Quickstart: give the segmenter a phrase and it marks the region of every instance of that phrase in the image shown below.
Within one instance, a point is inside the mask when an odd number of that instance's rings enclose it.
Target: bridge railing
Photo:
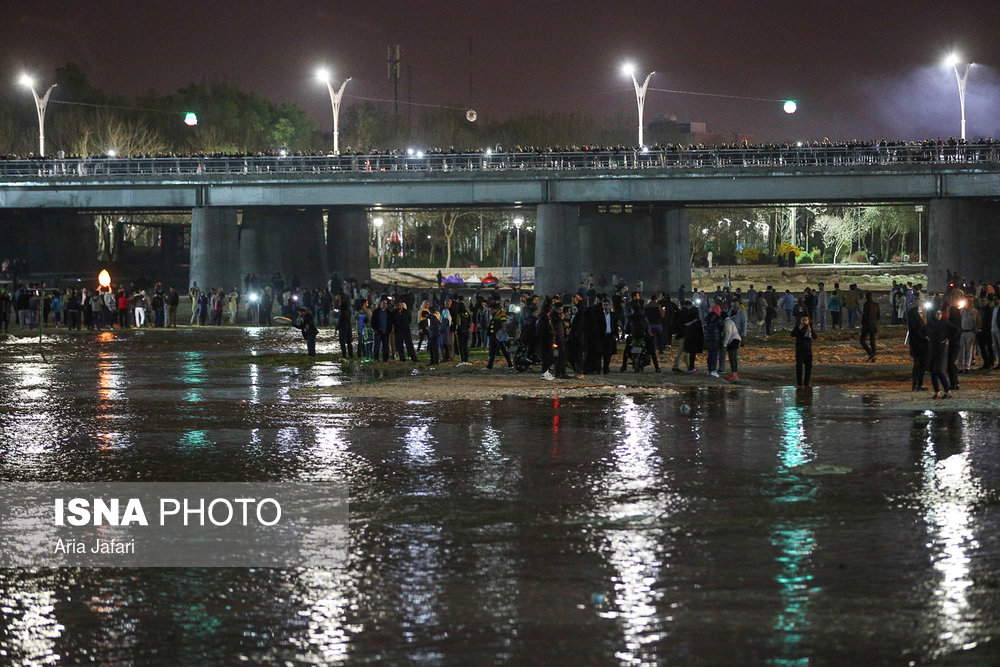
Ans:
[[[0,160],[0,177],[98,177],[121,179],[142,176],[214,175],[218,176],[426,171],[444,172],[493,171],[639,170],[643,169],[843,166],[921,163],[992,164],[1000,163],[1000,142],[979,144],[942,145],[930,144],[815,146],[787,146],[743,148],[514,152],[439,153],[343,155],[283,155],[147,157],[106,157]]]

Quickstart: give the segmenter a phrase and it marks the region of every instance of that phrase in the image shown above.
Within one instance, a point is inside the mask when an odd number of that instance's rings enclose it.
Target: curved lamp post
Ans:
[[[28,74],[23,74],[20,79],[20,83],[31,90],[35,103],[38,117],[39,127],[39,157],[44,157],[44,146],[45,142],[44,133],[44,122],[45,112],[51,91],[58,84],[52,84],[48,89],[44,95],[40,98],[34,87],[34,80]]]
[[[638,143],[640,150],[644,148],[643,135],[643,110],[647,87],[651,77],[656,72],[650,72],[646,77],[642,85],[639,84],[635,74],[635,67],[631,64],[626,64],[623,68],[623,73],[630,76],[634,85],[637,102],[638,112]]]
[[[329,71],[325,69],[318,69],[316,75],[318,80],[326,84],[330,97],[332,107],[333,119],[333,130],[334,154],[339,155],[339,112],[342,97],[347,84],[352,79],[348,77],[335,92],[332,82],[332,77]]]
[[[965,105],[967,81],[969,73],[972,63],[964,63],[964,74],[960,74],[959,69],[961,64],[958,55],[953,53],[946,58],[945,64],[951,66],[955,74],[958,86],[960,103],[961,117],[961,139],[966,140],[966,124]]]

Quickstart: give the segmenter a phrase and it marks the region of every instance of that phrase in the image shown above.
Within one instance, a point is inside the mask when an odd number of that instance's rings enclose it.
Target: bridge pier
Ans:
[[[540,205],[538,209],[536,244],[536,291],[540,294],[552,294],[575,290],[583,279],[592,274],[598,284],[605,282],[610,285],[613,277],[624,278],[631,287],[641,278],[646,298],[655,292],[674,293],[681,284],[690,286],[690,242],[684,207],[642,207],[630,212],[615,213],[597,205],[572,206],[558,205]]]
[[[317,208],[267,207],[249,207],[244,209],[239,239],[239,273],[243,276],[249,273],[256,273],[261,283],[268,283],[273,273],[280,272],[286,285],[291,286],[294,278],[298,278],[300,285],[308,287],[325,287],[328,276],[323,235],[321,210]]]
[[[76,213],[70,210],[5,210],[0,219],[0,259],[20,259],[26,264],[27,270],[33,273],[47,273],[92,275],[94,282],[99,269],[98,252],[98,238],[93,215]]]
[[[575,205],[555,204],[541,204],[537,206],[535,252],[535,292],[542,295],[548,295],[575,290],[581,279],[580,236],[580,207]]]
[[[241,283],[239,259],[239,229],[236,209],[227,207],[199,207],[192,210],[190,265],[190,283],[196,282],[203,291],[221,287],[228,291]]]
[[[947,272],[956,273],[965,280],[971,280],[977,283],[996,280],[999,272],[998,248],[1000,248],[1000,201],[966,198],[940,198],[930,200],[929,213],[928,266],[928,289],[942,293],[947,287]]]
[[[352,277],[360,284],[371,280],[369,257],[368,228],[367,210],[363,207],[343,207],[330,207],[327,219],[327,259],[331,274],[335,274],[342,280]]]

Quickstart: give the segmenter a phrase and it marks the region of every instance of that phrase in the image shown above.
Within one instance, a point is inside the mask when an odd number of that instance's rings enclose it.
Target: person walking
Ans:
[[[831,329],[841,328],[842,309],[843,307],[841,295],[839,289],[839,284],[835,283],[833,291],[830,293],[828,301],[828,308],[831,320]]]
[[[513,366],[508,350],[507,345],[510,339],[509,335],[506,329],[506,324],[507,314],[502,305],[497,304],[493,307],[493,311],[490,318],[487,331],[489,335],[489,357],[486,369],[492,369],[494,361],[498,351],[502,354],[507,363],[509,369]]]
[[[945,318],[943,308],[935,311],[933,315],[933,320],[927,325],[928,347],[928,366],[934,391],[932,398],[951,398],[950,387],[947,375],[948,352],[949,340],[953,337],[956,326]]]
[[[723,318],[720,304],[716,303],[711,308],[705,319],[703,333],[704,344],[707,351],[707,363],[709,375],[713,377],[719,377],[719,359],[722,348],[723,334]]]
[[[961,328],[960,351],[958,359],[958,371],[966,373],[972,371],[976,349],[976,336],[982,324],[979,310],[973,306],[972,298],[967,296],[960,310],[961,322]]]
[[[814,295],[814,303],[813,310],[815,321],[818,326],[820,331],[824,331],[826,326],[829,309],[829,297],[824,287],[824,282],[819,282],[817,290]]]
[[[792,317],[795,306],[795,299],[793,294],[787,288],[781,298],[781,306],[786,315],[786,324],[792,323]]]
[[[694,374],[698,371],[695,366],[696,356],[704,350],[704,332],[698,309],[692,306],[688,311],[686,315],[687,319],[684,323],[684,342],[683,349],[688,355],[688,374]]]
[[[795,356],[796,382],[798,387],[810,387],[811,376],[813,361],[812,343],[817,337],[810,322],[810,318],[805,314],[792,330],[791,334],[795,339]]]
[[[923,380],[927,369],[928,347],[927,327],[922,305],[918,297],[906,313],[906,321],[908,329],[908,336],[909,354],[913,360],[912,373],[911,391],[925,391],[926,389],[923,385]]]
[[[723,346],[729,359],[730,373],[726,378],[727,382],[738,379],[739,348],[741,347],[743,338],[746,334],[747,318],[741,303],[737,301],[729,315],[723,322]]]
[[[871,291],[865,292],[865,300],[861,307],[861,325],[860,342],[868,356],[867,362],[875,363],[876,359],[876,344],[877,324],[880,314],[879,306],[872,295]]]
[[[553,349],[554,341],[554,334],[550,316],[552,309],[550,303],[544,303],[539,312],[535,323],[537,351],[541,359],[542,371],[542,380],[554,380],[555,376],[552,372],[554,357]]]

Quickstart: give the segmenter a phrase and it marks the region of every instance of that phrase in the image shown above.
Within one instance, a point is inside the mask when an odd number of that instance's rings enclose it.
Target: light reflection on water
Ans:
[[[922,486],[919,492],[919,501],[923,507],[923,519],[927,527],[931,560],[940,578],[932,594],[935,611],[931,616],[940,627],[939,636],[941,645],[936,654],[946,654],[949,650],[974,647],[978,641],[971,634],[969,592],[973,584],[970,574],[972,555],[980,546],[974,531],[973,507],[984,495],[984,489],[980,488],[969,460],[970,435],[979,429],[970,428],[970,415],[965,411],[943,418],[961,435],[957,451],[941,450],[934,435],[935,422],[929,419],[925,427],[925,440],[921,458]]]
[[[434,402],[334,401],[297,392],[347,380],[334,364],[216,364],[212,353],[168,350],[137,363],[120,338],[61,367],[23,361],[0,366],[0,384],[13,389],[0,398],[0,479],[315,479],[346,478],[352,493],[350,558],[343,570],[195,571],[0,571],[0,604],[4,616],[0,660],[27,664],[84,661],[134,663],[213,661],[219,664],[374,662],[717,664],[893,663],[947,658],[971,646],[985,647],[1000,629],[997,597],[980,583],[999,580],[998,518],[989,503],[1000,487],[1000,436],[995,413],[906,413],[858,403],[837,390],[686,391],[675,396]],[[806,471],[819,464],[842,466],[850,473],[819,477]],[[266,331],[253,340],[262,349],[277,335]]]
[[[778,549],[776,578],[782,602],[782,608],[776,619],[775,627],[778,655],[771,663],[779,665],[807,665],[810,658],[801,654],[800,644],[813,627],[809,612],[814,598],[821,592],[814,584],[809,559],[817,544],[811,520],[805,519],[778,523],[771,532],[771,543]],[[806,427],[805,408],[795,403],[796,395],[804,390],[789,387],[783,390],[779,419],[782,431],[777,472],[784,484],[783,489],[774,499],[776,503],[799,503],[814,500],[817,487],[809,477],[796,474],[792,471],[813,461],[814,457]]]

